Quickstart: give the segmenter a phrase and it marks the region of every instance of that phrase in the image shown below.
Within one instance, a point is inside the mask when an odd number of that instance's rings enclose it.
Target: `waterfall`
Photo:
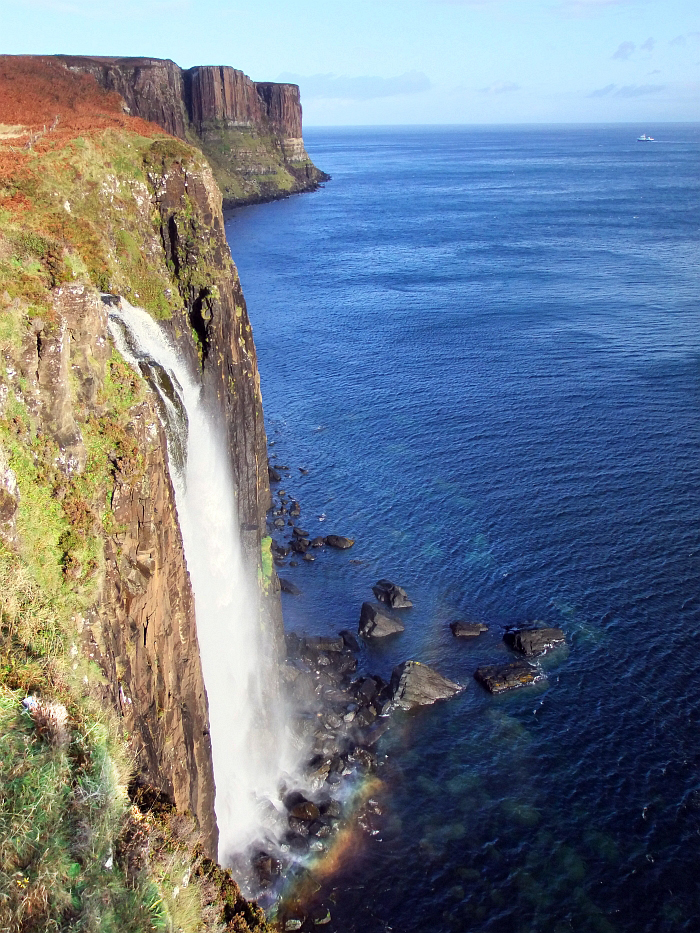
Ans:
[[[208,409],[201,387],[157,324],[145,311],[122,302],[109,308],[111,334],[121,355],[147,377],[156,394],[168,442],[168,457],[187,564],[194,594],[198,637],[208,699],[216,796],[215,806],[219,835],[219,861],[228,864],[253,844],[271,845],[278,838],[281,812],[280,783],[286,771],[293,771],[293,754],[279,698],[277,664],[261,626],[257,582],[251,578],[243,558],[234,489],[222,417],[214,405]]]

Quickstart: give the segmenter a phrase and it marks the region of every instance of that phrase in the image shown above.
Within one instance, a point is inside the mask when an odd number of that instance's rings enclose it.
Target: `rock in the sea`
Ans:
[[[454,621],[450,623],[450,628],[454,637],[475,637],[480,634],[488,631],[488,627],[481,623],[468,623],[460,621]]]
[[[281,481],[282,477],[278,470],[273,466],[269,464],[268,469],[269,483],[277,483]]]
[[[308,550],[309,544],[308,539],[299,537],[295,537],[291,542],[291,549],[300,554],[304,554]]]
[[[419,706],[430,705],[439,700],[447,699],[463,691],[464,687],[449,680],[427,665],[417,661],[407,661],[394,668],[389,688],[393,705],[399,708],[409,710]]]
[[[526,686],[544,679],[544,675],[537,666],[526,661],[517,661],[513,663],[502,665],[491,665],[478,668],[474,675],[476,680],[492,694],[499,694],[506,691]]]
[[[279,542],[272,541],[270,548],[272,553],[275,557],[283,558],[289,555],[290,551],[290,547],[287,545],[277,543]]]
[[[408,597],[406,591],[401,587],[386,579],[381,579],[371,588],[377,600],[388,605],[393,609],[409,608],[413,606],[412,602]]]
[[[405,627],[399,620],[388,614],[382,606],[368,602],[362,604],[360,620],[358,630],[359,634],[365,637],[382,637],[405,631]]]
[[[287,593],[291,595],[300,595],[301,591],[296,585],[282,577],[279,577],[280,587],[282,592]]]
[[[337,549],[347,549],[353,546],[354,542],[354,539],[339,535],[332,534],[325,537],[325,541],[327,545]]]
[[[317,536],[311,540],[311,547],[318,548],[324,546],[326,542],[324,536]]]
[[[510,647],[529,657],[543,654],[551,648],[565,644],[566,640],[564,632],[560,628],[550,627],[532,628],[526,628],[506,633],[504,640]]]
[[[298,538],[309,538],[309,532],[301,529],[297,525],[293,529],[293,535]]]
[[[296,804],[290,811],[290,817],[301,821],[312,822],[318,819],[320,815],[320,811],[317,805],[310,801],[306,800]]]
[[[346,648],[350,649],[351,651],[358,652],[360,647],[358,640],[350,630],[345,629],[339,633]]]

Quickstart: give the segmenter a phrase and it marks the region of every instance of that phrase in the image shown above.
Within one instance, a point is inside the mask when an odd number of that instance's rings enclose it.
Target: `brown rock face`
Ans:
[[[155,123],[174,136],[185,139],[188,121],[188,116],[184,104],[183,71],[173,61],[148,58],[130,58],[74,56],[59,56],[71,70],[92,74],[105,89],[119,93],[124,100],[131,114]]]
[[[199,132],[207,121],[221,120],[235,126],[258,127],[262,125],[263,115],[261,104],[255,85],[244,73],[228,66],[203,66],[190,69],[186,72],[190,103],[189,110],[193,123]]]
[[[193,601],[167,465],[165,439],[153,405],[147,400],[132,411],[130,425],[142,457],[142,466],[115,463],[111,496],[112,526],[118,529],[104,537],[105,575],[99,599],[81,626],[87,653],[100,664],[106,677],[104,695],[121,711],[137,752],[141,778],[164,792],[181,810],[192,812],[200,822],[207,851],[215,855],[217,835],[214,813],[214,786],[208,725],[208,709],[200,662]],[[59,445],[62,469],[77,473],[85,467],[85,449],[80,424],[100,413],[99,392],[105,380],[105,365],[110,352],[106,310],[96,290],[79,284],[54,289],[54,322],[48,332],[36,326],[25,341],[20,362],[25,401],[46,431]],[[2,516],[12,519],[8,501]]]
[[[299,89],[298,85],[263,82],[257,82],[255,86],[258,94],[264,106],[265,115],[274,132],[282,138],[302,138],[302,112]]]
[[[296,192],[312,190],[329,177],[315,167],[306,152],[302,136],[302,112],[298,86],[290,84],[254,83],[245,73],[228,66],[197,66],[184,71],[171,61],[148,58],[114,58],[79,56],[58,56],[68,68],[93,75],[101,86],[122,96],[130,113],[156,123],[172,135],[199,145],[210,160],[227,206],[275,199]]]
[[[217,835],[214,813],[214,788],[206,695],[201,670],[193,600],[166,460],[164,434],[150,404],[144,404],[130,423],[146,460],[141,477],[116,471],[112,499],[112,515],[122,530],[109,536],[105,547],[106,577],[103,598],[91,626],[103,669],[108,672],[112,700],[122,713],[127,731],[134,735],[140,768],[139,778],[163,791],[182,812],[189,811],[197,815],[208,852],[215,856]]]

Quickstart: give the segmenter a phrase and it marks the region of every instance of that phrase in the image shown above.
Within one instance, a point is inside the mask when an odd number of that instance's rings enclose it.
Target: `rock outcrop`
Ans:
[[[228,66],[197,66],[183,71],[171,60],[123,57],[59,56],[70,70],[91,74],[103,88],[121,94],[129,113],[155,123],[172,135],[200,146],[212,164],[227,207],[273,199],[297,192],[312,190],[329,177],[313,165],[305,149],[302,134],[302,112],[298,85],[266,82],[256,83],[241,71]]]
[[[440,700],[448,699],[462,692],[464,688],[458,684],[449,680],[427,665],[417,661],[406,661],[393,670],[389,688],[391,697],[391,701],[394,706],[406,710],[410,710],[420,706],[431,705]]]

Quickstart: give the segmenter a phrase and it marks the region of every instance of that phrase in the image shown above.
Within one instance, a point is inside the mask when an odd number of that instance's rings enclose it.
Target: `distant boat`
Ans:
[[[637,137],[637,141],[655,141],[654,138],[645,134],[640,135],[642,136]]]

